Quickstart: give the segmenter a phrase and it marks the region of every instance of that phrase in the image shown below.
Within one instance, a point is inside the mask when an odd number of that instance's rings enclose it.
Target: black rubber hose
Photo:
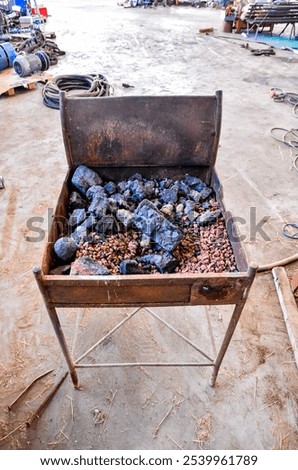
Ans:
[[[60,108],[60,91],[71,92],[71,96],[84,97],[88,97],[109,96],[112,92],[112,88],[103,75],[99,74],[92,74],[88,75],[64,75],[56,77],[45,85],[42,92],[43,96],[43,101],[45,105],[56,110]]]

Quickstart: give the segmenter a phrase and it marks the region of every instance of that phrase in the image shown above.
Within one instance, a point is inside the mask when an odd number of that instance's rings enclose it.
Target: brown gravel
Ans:
[[[119,265],[122,260],[129,259],[133,259],[140,253],[139,234],[134,231],[129,231],[124,234],[121,233],[109,236],[103,241],[98,234],[93,234],[93,242],[86,242],[82,243],[76,253],[76,257],[87,256],[91,258],[95,261],[98,261],[109,269],[111,274],[119,274]]]
[[[198,227],[195,223],[192,227],[183,228],[184,237],[176,249],[173,254],[179,260],[179,266],[175,272],[186,273],[196,273],[211,272],[218,273],[228,271],[236,271],[235,259],[232,250],[227,234],[223,218],[219,218],[216,222],[205,227]],[[104,240],[100,239],[99,235],[93,234],[93,242],[86,242],[82,244],[77,251],[76,257],[87,256],[101,263],[108,268],[111,274],[119,274],[119,265],[122,260],[127,259],[134,259],[149,253],[153,253],[152,249],[142,248],[140,244],[140,237],[138,232],[130,230],[124,234],[122,233],[110,236]],[[156,269],[152,266],[148,273],[155,273]]]
[[[179,272],[189,273],[204,272],[211,272],[218,273],[228,271],[237,271],[233,252],[227,234],[223,219],[221,218],[211,225],[198,228],[195,224],[193,227],[184,229],[184,238],[174,253],[180,263]]]

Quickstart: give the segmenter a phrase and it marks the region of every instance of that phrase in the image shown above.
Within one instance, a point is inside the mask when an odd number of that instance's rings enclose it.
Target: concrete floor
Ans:
[[[67,168],[61,132],[59,111],[44,107],[39,85],[35,91],[22,91],[11,97],[1,97],[0,174],[4,175],[6,188],[0,191],[1,225],[0,265],[1,287],[0,310],[1,378],[0,439],[19,426],[18,430],[0,442],[2,449],[298,449],[298,376],[293,354],[270,272],[258,275],[214,388],[209,387],[210,370],[140,368],[80,371],[82,391],[75,391],[67,378],[51,402],[30,428],[23,426],[66,367],[32,274],[32,267],[40,264],[45,241],[30,244],[25,238],[30,232],[26,223],[31,216],[43,217],[42,229],[47,230],[49,209],[55,206]],[[222,131],[216,166],[224,189],[226,208],[246,221],[238,226],[245,237],[244,244],[249,260],[262,265],[297,253],[298,243],[284,238],[281,234],[283,223],[297,221],[297,173],[292,166],[293,153],[286,147],[273,140],[269,133],[271,127],[296,128],[297,123],[288,104],[272,102],[270,87],[279,87],[287,91],[297,92],[298,56],[290,51],[276,50],[276,56],[253,56],[244,47],[246,39],[239,35],[222,33],[222,11],[210,8],[196,9],[186,6],[151,9],[123,9],[113,1],[48,1],[46,5],[51,16],[46,26],[47,31],[56,31],[58,46],[68,52],[50,72],[54,74],[103,72],[115,88],[115,95],[212,94],[219,89],[224,90]],[[194,351],[142,313],[91,356],[93,360],[193,360]],[[211,354],[218,347],[231,311],[229,307],[157,309],[159,313]],[[105,333],[131,310],[86,310],[61,311],[61,321],[70,344],[78,355],[90,346],[101,332]],[[10,414],[6,408],[32,380],[48,369],[55,369],[52,374],[39,381]],[[253,211],[255,207],[257,223],[265,216],[270,219],[262,226],[267,238],[253,235]],[[198,33],[199,28],[214,27],[215,31],[209,35]],[[128,83],[135,88],[123,88],[121,83]]]

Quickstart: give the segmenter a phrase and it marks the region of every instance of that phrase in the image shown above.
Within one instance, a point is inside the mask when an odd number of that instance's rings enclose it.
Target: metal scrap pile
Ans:
[[[15,2],[7,0],[8,1],[0,1],[0,35],[5,34],[12,34],[28,32],[33,25],[39,25],[46,22],[47,14],[46,8],[42,9],[46,11],[45,15],[43,15],[31,8],[29,1],[23,1]]]
[[[58,57],[65,54],[49,36],[41,30],[41,23],[45,22],[46,18],[42,15],[31,14],[26,8],[24,13],[21,9],[17,10],[13,9],[12,10],[8,1],[6,7],[0,5],[0,44],[9,56],[9,60],[3,63],[0,70],[12,66],[17,74],[23,77],[31,75],[37,72],[42,72],[48,69],[51,65],[55,65],[58,61]],[[51,37],[55,36],[52,32]]]
[[[44,51],[48,56],[50,61],[50,65],[53,65],[57,64],[59,56],[65,55],[65,51],[62,51],[54,41],[46,37],[46,35],[37,27],[31,31],[31,35],[16,46],[16,51],[19,53],[31,54],[37,51]]]
[[[175,273],[179,272],[190,273],[236,271],[234,256],[226,230],[224,220],[213,190],[197,177],[186,174],[182,179],[159,178],[149,179],[144,178],[138,173],[121,182],[104,181],[95,171],[81,164],[75,171],[72,177],[73,190],[70,195],[68,207],[68,217],[63,236],[56,241],[54,248],[57,264],[67,265],[60,271],[72,275],[95,274],[103,275],[116,274]]]

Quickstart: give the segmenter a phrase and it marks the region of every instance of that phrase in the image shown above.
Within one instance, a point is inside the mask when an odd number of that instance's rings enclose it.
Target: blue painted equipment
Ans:
[[[27,15],[27,0],[14,0],[14,3],[15,5],[20,7],[20,14],[23,15]]]
[[[0,70],[3,70],[9,67],[12,67],[14,59],[16,58],[16,53],[14,48],[9,42],[5,42],[1,44],[0,45]]]
[[[43,51],[39,51],[32,54],[18,55],[15,59],[13,63],[14,70],[19,76],[24,77],[32,75],[33,73],[42,72],[49,69],[50,64],[50,60],[47,54]]]

